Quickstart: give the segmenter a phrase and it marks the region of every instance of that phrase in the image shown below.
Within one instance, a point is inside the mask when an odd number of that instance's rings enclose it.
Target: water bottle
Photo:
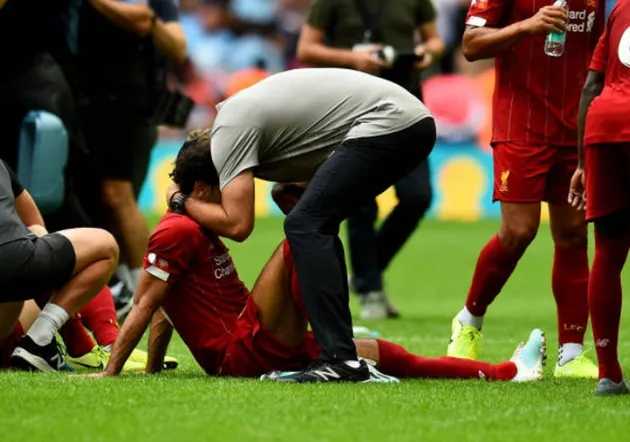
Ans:
[[[545,45],[544,49],[546,55],[554,57],[559,57],[563,55],[565,46],[566,36],[566,32],[556,32],[552,31],[547,33],[545,41]],[[553,5],[562,7],[566,10],[568,15],[568,6],[566,0],[556,0]]]

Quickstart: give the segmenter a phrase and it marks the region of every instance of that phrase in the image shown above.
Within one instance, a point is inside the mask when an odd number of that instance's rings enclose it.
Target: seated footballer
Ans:
[[[132,309],[119,334],[106,370],[94,376],[113,376],[119,374],[125,362],[138,343],[151,320],[147,373],[159,372],[174,328],[177,331],[200,366],[209,375],[256,377],[275,372],[269,379],[284,381],[282,373],[304,369],[319,355],[321,349],[310,331],[289,246],[286,239],[273,254],[250,292],[240,278],[228,250],[219,237],[201,226],[184,214],[168,212],[154,230],[149,242],[143,273],[139,282]],[[478,378],[506,381],[534,381],[542,378],[546,350],[544,332],[534,329],[527,343],[519,345],[511,361],[495,364],[447,357],[427,358],[411,354],[399,345],[380,339],[355,339],[358,356],[372,362],[370,381],[394,381],[398,378],[442,378],[455,379]],[[219,180],[213,167],[208,144],[186,142],[179,153],[171,176],[182,192],[193,198],[209,202],[220,202]],[[322,380],[333,380],[335,373],[317,372]],[[294,193],[285,198],[284,213],[290,211],[285,202],[298,201]]]

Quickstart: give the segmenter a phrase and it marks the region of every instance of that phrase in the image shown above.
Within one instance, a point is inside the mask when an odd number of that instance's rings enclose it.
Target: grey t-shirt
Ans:
[[[380,136],[402,130],[431,115],[425,106],[413,95],[394,83],[357,71],[333,68],[294,69],[274,75],[238,93],[217,106],[218,112],[212,128],[211,143],[212,159],[219,175],[221,189],[240,173],[251,168],[256,177],[270,181],[283,182],[308,181],[327,158],[346,139]]]
[[[16,240],[24,238],[30,233],[17,214],[15,210],[15,198],[21,194],[24,190],[13,173],[7,168],[3,161],[0,160],[0,246]]]

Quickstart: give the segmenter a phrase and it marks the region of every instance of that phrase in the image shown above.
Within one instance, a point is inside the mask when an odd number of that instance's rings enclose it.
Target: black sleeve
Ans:
[[[25,189],[19,181],[15,173],[4,161],[0,160],[8,171],[10,177],[12,189],[14,197],[18,198],[17,197],[22,194]]]
[[[415,19],[417,25],[421,25],[435,21],[437,16],[435,8],[432,0],[417,0],[416,5],[416,15]]]
[[[158,18],[165,22],[175,22],[179,21],[178,4],[178,0],[150,0],[150,5],[155,12]]]
[[[330,28],[332,22],[333,12],[336,0],[315,0],[312,5],[307,18],[307,23],[311,26],[321,31],[325,31]]]

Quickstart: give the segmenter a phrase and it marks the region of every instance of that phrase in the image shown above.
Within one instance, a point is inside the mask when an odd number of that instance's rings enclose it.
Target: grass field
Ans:
[[[0,441],[276,441],[552,441],[621,441],[630,439],[630,398],[593,398],[594,381],[555,381],[551,375],[556,353],[555,308],[550,290],[551,240],[543,229],[486,319],[481,356],[491,362],[509,358],[517,342],[526,338],[531,328],[540,327],[548,332],[550,362],[543,382],[525,385],[476,381],[405,381],[398,385],[278,385],[245,380],[212,379],[203,375],[177,337],[168,351],[182,363],[176,372],[154,376],[134,375],[102,380],[69,378],[62,375],[0,373]],[[452,317],[462,306],[477,253],[496,228],[496,223],[459,224],[427,222],[404,250],[387,275],[388,290],[405,315],[399,320],[363,324],[423,355],[437,356],[445,353]],[[280,220],[259,220],[254,235],[246,244],[232,245],[232,252],[241,276],[250,285],[282,236]],[[621,355],[630,362],[630,325],[623,330],[620,347]]]

